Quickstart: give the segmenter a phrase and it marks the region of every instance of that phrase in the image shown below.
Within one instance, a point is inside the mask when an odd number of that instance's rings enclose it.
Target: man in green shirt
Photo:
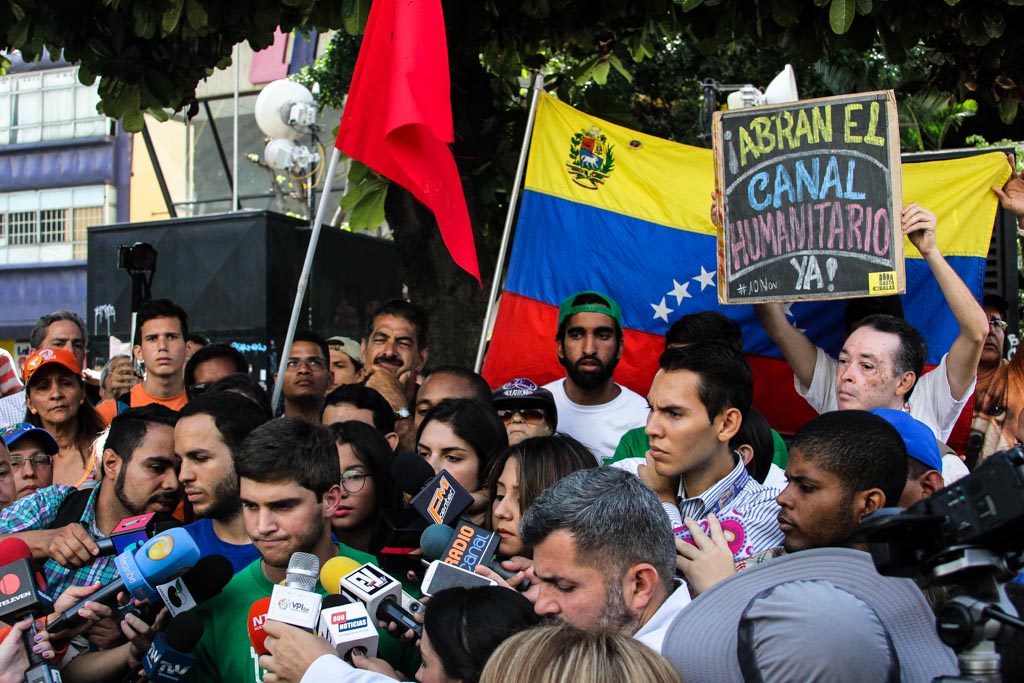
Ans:
[[[362,563],[375,561],[372,556],[332,541],[330,521],[340,500],[340,469],[336,447],[329,429],[298,418],[284,418],[273,420],[257,428],[244,440],[235,457],[235,468],[239,478],[243,517],[246,529],[261,557],[236,575],[220,595],[200,606],[204,619],[203,635],[195,651],[196,660],[188,679],[198,682],[260,683],[265,673],[249,640],[249,609],[254,602],[271,595],[274,585],[284,582],[290,557],[296,552],[312,553],[319,557],[321,567],[333,557],[341,555]],[[407,666],[401,644],[382,629],[378,655],[397,667]],[[318,583],[316,591],[325,596],[329,591]]]

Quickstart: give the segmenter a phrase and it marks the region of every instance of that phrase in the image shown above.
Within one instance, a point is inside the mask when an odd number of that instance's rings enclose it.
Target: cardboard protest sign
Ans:
[[[713,124],[716,185],[724,199],[724,217],[718,235],[719,302],[732,303],[828,299],[897,294],[905,292],[903,241],[900,222],[902,202],[897,111],[893,91],[882,91],[716,113]]]

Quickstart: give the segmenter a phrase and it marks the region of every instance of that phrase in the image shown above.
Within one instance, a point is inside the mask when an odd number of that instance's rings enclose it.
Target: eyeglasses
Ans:
[[[1004,331],[1008,329],[1008,323],[1004,320],[994,317],[989,319],[990,326],[998,327],[1000,329]]]
[[[347,470],[342,473],[341,481],[341,485],[344,490],[351,494],[357,493],[362,490],[365,485],[365,480],[373,475],[353,470]]]
[[[305,367],[311,371],[318,371],[326,369],[326,363],[323,359],[314,357],[302,359],[296,358],[289,358],[286,363],[286,368],[292,370],[298,369],[300,365]]]
[[[206,392],[213,383],[211,382],[203,382],[194,384],[189,387],[189,392],[193,397],[198,396]]]
[[[22,467],[26,461],[30,462],[33,467],[40,466],[38,467],[49,468],[52,466],[52,456],[47,454],[37,453],[27,458],[25,456],[13,454],[9,456],[11,466],[16,469]]]
[[[511,423],[514,415],[519,414],[525,423],[531,425],[536,425],[545,419],[545,411],[542,409],[503,409],[497,411],[498,415],[506,425]]]

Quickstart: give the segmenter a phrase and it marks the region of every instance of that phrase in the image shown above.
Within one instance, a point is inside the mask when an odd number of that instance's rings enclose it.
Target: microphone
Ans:
[[[498,535],[462,519],[454,529],[440,524],[430,525],[422,534],[420,543],[424,556],[431,560],[438,560],[474,572],[477,565],[486,566],[506,580],[510,579],[515,573],[504,568],[494,557],[500,542]],[[523,581],[517,586],[517,590],[524,591],[530,587],[530,580],[524,577]]]
[[[458,519],[472,504],[473,498],[445,469],[435,475],[432,469],[421,456],[413,453],[400,453],[393,461],[391,467],[392,476],[399,487],[412,495],[410,506],[418,511],[429,523],[453,525]]]
[[[169,582],[156,586],[157,592],[173,617],[188,611],[220,593],[233,576],[233,568],[229,560],[218,554],[212,554],[201,558],[191,569],[181,576]]]
[[[377,657],[379,635],[374,624],[370,622],[369,614],[362,603],[349,601],[347,597],[336,594],[327,596],[324,600],[317,631],[319,636],[325,639],[336,649],[338,656],[350,663],[353,652],[358,651],[365,656]]]
[[[342,577],[360,566],[357,562],[349,558],[339,556],[331,559],[325,564],[321,571],[320,582],[330,594],[337,594],[341,592],[340,586]],[[413,615],[424,613],[427,606],[402,589],[399,596],[399,603],[402,609]],[[417,558],[417,564],[426,564],[421,558]],[[384,575],[391,576],[385,569]]]
[[[175,616],[169,623],[165,632],[157,633],[143,659],[143,668],[150,683],[178,683],[183,680],[197,659],[192,654],[204,631],[203,618],[198,613],[190,612]]]
[[[453,587],[472,588],[498,585],[493,580],[460,567],[440,560],[433,560],[429,565],[421,585],[421,590],[424,595],[430,597],[442,590]]]
[[[263,628],[267,617],[267,613],[270,606],[271,598],[267,597],[258,600],[251,605],[248,617],[248,631],[250,643],[257,655],[270,654],[265,645],[266,634]]]
[[[349,558],[338,556],[325,564],[321,583],[328,586],[338,585],[340,593],[353,601],[357,600],[365,605],[368,613],[380,621],[396,623],[404,631],[412,628],[417,637],[422,636],[422,625],[415,621],[410,613],[401,607],[402,593],[401,583],[370,563],[361,565]]]
[[[25,677],[26,683],[60,683],[60,674],[49,662],[33,651],[35,634],[45,629],[45,617],[52,609],[51,601],[45,594],[45,581],[32,565],[30,547],[20,538],[8,538],[0,542],[0,618],[12,623],[30,614],[33,619],[32,626],[21,635],[29,661]]]
[[[321,608],[322,597],[314,591],[319,575],[319,558],[311,553],[297,552],[291,556],[287,570],[285,585],[274,586],[267,618],[286,623],[308,630],[315,629]]]
[[[48,624],[47,629],[52,634],[77,625],[84,621],[77,613],[89,601],[107,604],[112,606],[116,605],[118,592],[126,591],[137,600],[150,599],[159,595],[153,585],[165,583],[181,575],[196,564],[201,552],[189,533],[183,529],[176,528],[165,531],[146,542],[143,546],[134,552],[126,551],[117,556],[114,561],[118,576],[114,581],[81,601]]]
[[[122,519],[110,533],[109,537],[96,540],[96,544],[99,548],[99,557],[118,555],[127,550],[135,550],[155,535],[172,528],[180,527],[182,524],[169,515],[161,513],[149,513]]]

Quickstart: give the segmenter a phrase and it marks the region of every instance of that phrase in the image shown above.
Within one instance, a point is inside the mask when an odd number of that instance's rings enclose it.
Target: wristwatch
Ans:
[[[394,412],[396,420],[408,419],[411,415],[411,411],[406,407],[402,407]]]

